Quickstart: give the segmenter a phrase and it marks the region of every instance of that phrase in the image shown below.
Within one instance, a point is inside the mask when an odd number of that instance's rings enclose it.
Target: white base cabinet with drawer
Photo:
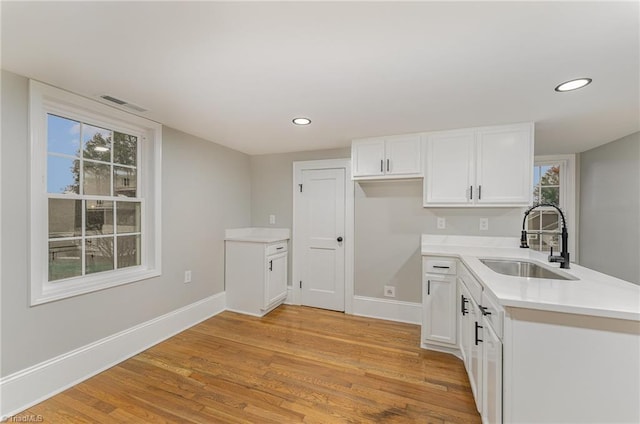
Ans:
[[[255,316],[263,316],[284,302],[287,292],[288,243],[286,240],[277,242],[267,243],[226,240],[225,245],[225,286],[227,309]]]
[[[423,288],[422,293],[423,309],[422,332],[422,343],[423,347],[455,354],[459,354],[457,346],[457,335],[456,296],[457,292],[456,275],[456,267],[457,263],[456,259],[424,257],[423,262]]]

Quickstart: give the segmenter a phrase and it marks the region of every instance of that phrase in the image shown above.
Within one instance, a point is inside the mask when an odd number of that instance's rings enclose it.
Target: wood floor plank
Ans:
[[[260,319],[227,311],[207,320],[20,414],[42,416],[45,423],[279,423],[453,423],[475,424],[480,422],[464,368],[460,360],[450,355],[422,350],[419,346],[420,326],[347,315],[331,311],[284,305]]]

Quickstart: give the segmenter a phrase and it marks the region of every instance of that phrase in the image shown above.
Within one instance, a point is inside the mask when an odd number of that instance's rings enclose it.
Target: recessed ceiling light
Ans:
[[[588,78],[581,78],[577,79],[571,80],[558,85],[554,90],[558,92],[563,92],[575,90],[584,87],[592,82],[592,79]]]
[[[291,121],[296,125],[309,125],[311,122],[312,121],[308,118],[300,117],[296,118],[295,118]]]

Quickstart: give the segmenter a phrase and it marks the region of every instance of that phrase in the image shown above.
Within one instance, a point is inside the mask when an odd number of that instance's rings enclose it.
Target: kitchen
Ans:
[[[351,140],[368,137],[536,121],[535,155],[576,154],[576,216],[568,218],[578,238],[570,254],[580,263],[591,261],[606,273],[638,283],[637,197],[638,189],[637,4],[606,5],[542,6],[490,5],[439,6],[428,19],[428,4],[408,6],[406,11],[394,11],[390,5],[348,5],[335,16],[320,5],[311,5],[313,18],[308,18],[302,5],[219,6],[220,23],[241,22],[250,6],[270,17],[270,27],[284,27],[282,20],[293,13],[299,20],[292,33],[314,24],[318,51],[341,46],[322,31],[323,18],[335,26],[336,36],[353,35],[350,30],[355,15],[370,16],[369,42],[357,45],[359,54],[355,58],[351,47],[338,48],[334,56],[324,59],[322,76],[313,72],[312,50],[271,61],[258,37],[252,38],[251,25],[262,28],[254,19],[238,30],[238,46],[257,48],[241,71],[240,80],[223,106],[209,101],[225,91],[223,80],[210,81],[208,96],[202,96],[200,84],[186,84],[194,75],[204,79],[205,70],[194,66],[181,75],[174,67],[157,64],[152,74],[167,87],[159,91],[137,88],[148,76],[146,67],[101,73],[88,60],[80,67],[98,86],[63,66],[64,50],[50,56],[37,54],[45,36],[18,31],[17,27],[56,25],[55,33],[64,34],[64,23],[75,13],[100,14],[86,5],[74,11],[57,4],[33,6],[7,3],[3,5],[2,149],[2,374],[3,378],[188,305],[211,298],[224,291],[224,231],[232,227],[293,227],[293,162],[351,157]],[[162,276],[29,308],[25,285],[29,278],[28,239],[28,81],[29,77],[90,96],[109,94],[148,107],[162,125]],[[422,180],[361,182],[354,185],[354,294],[362,298],[386,300],[383,286],[395,286],[396,301],[419,305],[421,301],[421,234],[520,237],[524,208],[423,208]],[[496,23],[516,33],[517,46],[493,32],[479,32],[484,25],[468,17],[462,21],[443,47],[433,46],[427,61],[423,47],[408,43],[427,18],[434,32],[418,36],[425,40],[441,31],[438,12],[453,22],[475,12],[489,23],[492,15],[505,16]],[[228,52],[207,36],[200,21],[210,4],[184,12],[173,5],[147,5],[166,27],[172,24],[172,15],[180,14],[185,22],[193,22],[194,50],[214,48],[231,64],[243,59],[242,49]],[[149,22],[136,46],[146,45],[148,61],[176,48],[182,58],[187,54],[174,35],[161,36]],[[332,112],[300,105],[281,110],[273,103],[284,99],[281,88],[294,86],[294,96],[312,99],[326,91],[341,99]],[[577,92],[555,93],[552,88],[569,78],[591,76],[594,83]],[[246,127],[236,125],[238,145],[223,147],[233,118],[241,118],[241,111],[258,119]],[[207,110],[205,119],[214,121],[212,135],[190,124],[200,110]],[[122,33],[111,40],[95,39],[101,51],[115,52]],[[314,121],[307,127],[292,127],[290,119],[304,112]],[[578,46],[575,62],[558,60],[566,46]],[[281,63],[265,86],[258,86],[259,76]],[[83,47],[72,34],[63,40],[80,51]],[[266,111],[273,111],[283,123],[266,122]],[[463,49],[471,34],[481,49]],[[535,81],[531,90],[515,88],[516,82]],[[126,12],[134,17],[147,12],[141,5]],[[210,65],[231,78],[232,71],[217,63]],[[192,270],[192,283],[183,285],[184,270]],[[397,40],[384,41],[399,28],[405,28]],[[440,72],[452,76],[447,85],[436,77]],[[520,61],[526,65],[510,71],[506,64]],[[488,219],[488,230],[479,230],[479,219]],[[478,76],[463,84],[452,77]],[[347,119],[354,119],[359,130],[349,129]],[[437,229],[438,218],[445,218],[445,229]],[[191,101],[178,96],[181,85]],[[271,48],[283,39],[274,33]],[[517,110],[524,103],[531,104],[532,110]],[[552,49],[558,38],[567,45]],[[331,136],[330,127],[340,130],[340,136]],[[467,54],[460,59],[446,49]],[[400,80],[387,80],[389,75],[404,75]],[[567,34],[565,22],[577,27]],[[459,71],[458,63],[464,63],[470,70]],[[386,102],[375,102],[375,98],[391,96]],[[337,23],[327,17],[344,15]],[[143,39],[148,32],[160,39]],[[572,19],[569,12],[584,13]],[[447,66],[436,67],[439,58]],[[391,59],[373,67],[384,57]]]

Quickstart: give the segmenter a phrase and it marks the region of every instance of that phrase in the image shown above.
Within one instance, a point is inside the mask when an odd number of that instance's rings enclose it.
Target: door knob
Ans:
[[[343,241],[343,237],[338,237],[337,240],[338,242],[342,242]]]

